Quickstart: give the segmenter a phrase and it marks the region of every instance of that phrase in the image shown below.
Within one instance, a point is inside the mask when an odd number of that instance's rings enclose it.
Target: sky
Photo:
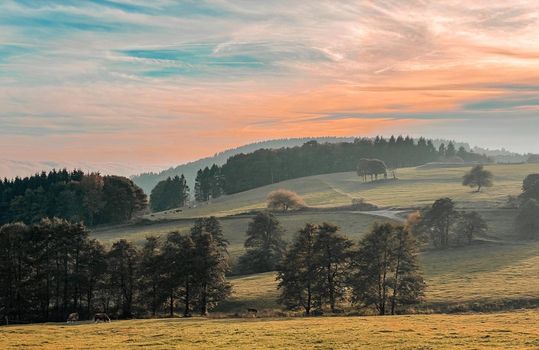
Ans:
[[[539,152],[539,0],[447,0],[263,1],[241,0],[184,1],[162,0],[1,0],[0,5],[0,161],[0,176],[13,176],[47,164],[94,167],[106,172],[132,173],[176,165],[253,141],[284,137],[404,135],[454,139],[489,148],[505,148],[519,152]]]

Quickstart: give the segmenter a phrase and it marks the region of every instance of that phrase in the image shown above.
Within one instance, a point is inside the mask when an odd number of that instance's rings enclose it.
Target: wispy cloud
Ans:
[[[490,135],[504,135],[504,146],[524,150],[516,134],[507,133],[503,119],[518,118],[530,130],[537,108],[537,92],[539,84],[539,5],[536,1],[460,0],[437,2],[418,0],[392,1],[278,1],[264,2],[241,0],[98,0],[86,1],[64,0],[7,0],[0,3],[0,132],[8,146],[0,148],[0,158],[67,159],[74,161],[82,157],[167,164],[187,160],[256,139],[296,135],[351,135],[399,132],[414,134],[420,131],[437,137],[451,131],[457,139],[469,124],[491,119]],[[172,146],[183,150],[163,151]]]

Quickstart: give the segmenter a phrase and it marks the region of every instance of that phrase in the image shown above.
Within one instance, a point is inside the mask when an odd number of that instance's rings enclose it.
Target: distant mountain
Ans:
[[[354,137],[314,137],[310,138],[301,138],[279,139],[264,141],[248,144],[237,148],[231,149],[218,153],[211,157],[204,158],[191,162],[167,169],[157,173],[153,172],[139,174],[131,177],[134,182],[148,194],[149,194],[158,182],[169,177],[184,174],[187,180],[187,183],[193,193],[195,179],[197,171],[202,168],[216,164],[220,166],[226,163],[227,159],[232,156],[242,153],[250,153],[262,148],[271,149],[276,149],[286,147],[300,146],[309,141],[314,140],[320,143],[328,143],[353,142]]]
[[[23,177],[30,176],[42,171],[49,171],[53,169],[61,169],[65,168],[69,170],[78,169],[88,172],[98,172],[105,175],[112,175],[129,176],[141,172],[142,166],[137,164],[133,164],[127,165],[123,163],[105,162],[101,163],[93,162],[80,162],[58,161],[22,161],[10,159],[0,159],[0,179],[5,178]],[[145,167],[147,170],[162,169],[163,165],[159,166]]]

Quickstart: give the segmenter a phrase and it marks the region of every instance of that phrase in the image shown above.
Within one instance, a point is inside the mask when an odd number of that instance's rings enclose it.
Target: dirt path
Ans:
[[[351,213],[355,213],[373,216],[386,218],[392,220],[394,220],[400,222],[404,222],[405,220],[406,219],[399,215],[402,214],[409,212],[405,210],[377,210],[373,211],[354,211]]]

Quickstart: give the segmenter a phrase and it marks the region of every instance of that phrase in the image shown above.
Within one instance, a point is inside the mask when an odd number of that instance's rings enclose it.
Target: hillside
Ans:
[[[125,349],[129,348],[154,349],[264,349],[272,348],[289,349],[490,349],[535,349],[539,348],[539,311],[511,312],[511,313],[464,315],[424,315],[384,317],[335,317],[283,319],[230,319],[222,320],[184,319],[131,320],[114,322],[110,324],[89,324],[63,325],[53,324],[5,327],[0,330],[0,349],[56,349],[60,348],[79,349]]]
[[[317,209],[276,215],[285,228],[287,241],[304,223],[328,221],[337,224],[347,236],[356,241],[366,233],[375,221],[386,221],[375,212],[359,212],[339,207],[350,205],[352,198],[361,198],[385,208],[407,208],[428,205],[438,198],[448,196],[454,199],[458,207],[464,210],[477,210],[489,225],[488,237],[483,238],[471,246],[443,251],[430,250],[422,253],[421,262],[427,283],[427,304],[421,307],[447,310],[470,309],[476,303],[478,308],[502,309],[537,304],[539,298],[535,284],[530,283],[530,276],[539,275],[539,243],[521,242],[516,239],[513,227],[516,211],[503,208],[508,195],[520,194],[523,179],[528,173],[539,172],[539,164],[520,164],[516,165],[490,165],[486,168],[495,174],[495,186],[478,193],[461,185],[461,177],[469,169],[460,167],[452,168],[425,167],[401,169],[397,172],[398,180],[364,183],[353,173],[330,174],[292,180],[220,198],[203,205],[180,212],[173,210],[146,216],[147,222],[142,224],[101,228],[93,231],[93,236],[109,244],[120,238],[126,238],[141,243],[147,235],[154,234],[162,235],[175,230],[186,232],[192,224],[194,217],[214,215],[220,216],[225,236],[231,243],[230,250],[233,260],[242,253],[247,225],[252,215],[244,213],[250,210],[264,208],[266,195],[276,188],[285,188],[298,192],[305,200],[308,205]],[[276,298],[277,294],[275,276],[272,272],[258,275],[233,277],[234,292],[232,298],[219,306],[218,311],[229,312],[240,312],[247,307],[255,306],[260,309],[277,309]]]
[[[443,168],[407,168],[397,170],[398,180],[379,181],[374,183],[362,181],[354,172],[338,173],[314,176],[285,181],[243,192],[218,198],[205,203],[198,204],[196,208],[184,208],[181,212],[171,211],[149,215],[145,218],[153,220],[187,218],[211,215],[222,216],[231,215],[265,207],[265,200],[269,192],[281,188],[295,191],[303,197],[307,205],[317,207],[330,207],[350,205],[353,198],[363,198],[368,202],[383,207],[412,207],[426,205],[441,197],[448,196],[454,199],[460,207],[487,208],[496,208],[504,204],[508,195],[517,195],[521,192],[522,181],[526,175],[539,171],[539,164],[518,164],[514,165],[494,164],[485,167],[494,173],[495,186],[476,194],[471,189],[461,185],[462,177],[469,167]]]
[[[186,177],[189,188],[194,189],[194,184],[197,171],[207,166],[210,167],[214,164],[219,165],[223,165],[229,157],[242,153],[249,153],[263,148],[270,149],[299,146],[310,140],[315,140],[319,142],[326,142],[330,143],[343,142],[351,142],[355,138],[347,137],[316,137],[312,138],[297,138],[272,140],[257,142],[220,152],[213,156],[204,158],[174,167],[158,172],[150,172],[132,176],[132,180],[148,194],[149,194],[158,182],[167,178],[182,174]]]
[[[206,167],[210,167],[214,164],[221,166],[225,164],[229,158],[242,153],[248,154],[261,149],[277,149],[285,147],[293,147],[300,146],[309,141],[316,141],[319,143],[331,143],[352,142],[356,139],[353,137],[310,137],[308,138],[302,138],[280,139],[257,142],[231,149],[218,153],[211,157],[208,157],[167,169],[160,172],[152,172],[144,173],[132,176],[132,180],[148,194],[149,194],[158,182],[167,178],[182,174],[186,177],[188,186],[193,191],[197,171]],[[447,145],[449,142],[453,142],[456,148],[462,147],[468,151],[471,149],[470,144],[439,139],[431,140],[436,150],[442,143]]]

